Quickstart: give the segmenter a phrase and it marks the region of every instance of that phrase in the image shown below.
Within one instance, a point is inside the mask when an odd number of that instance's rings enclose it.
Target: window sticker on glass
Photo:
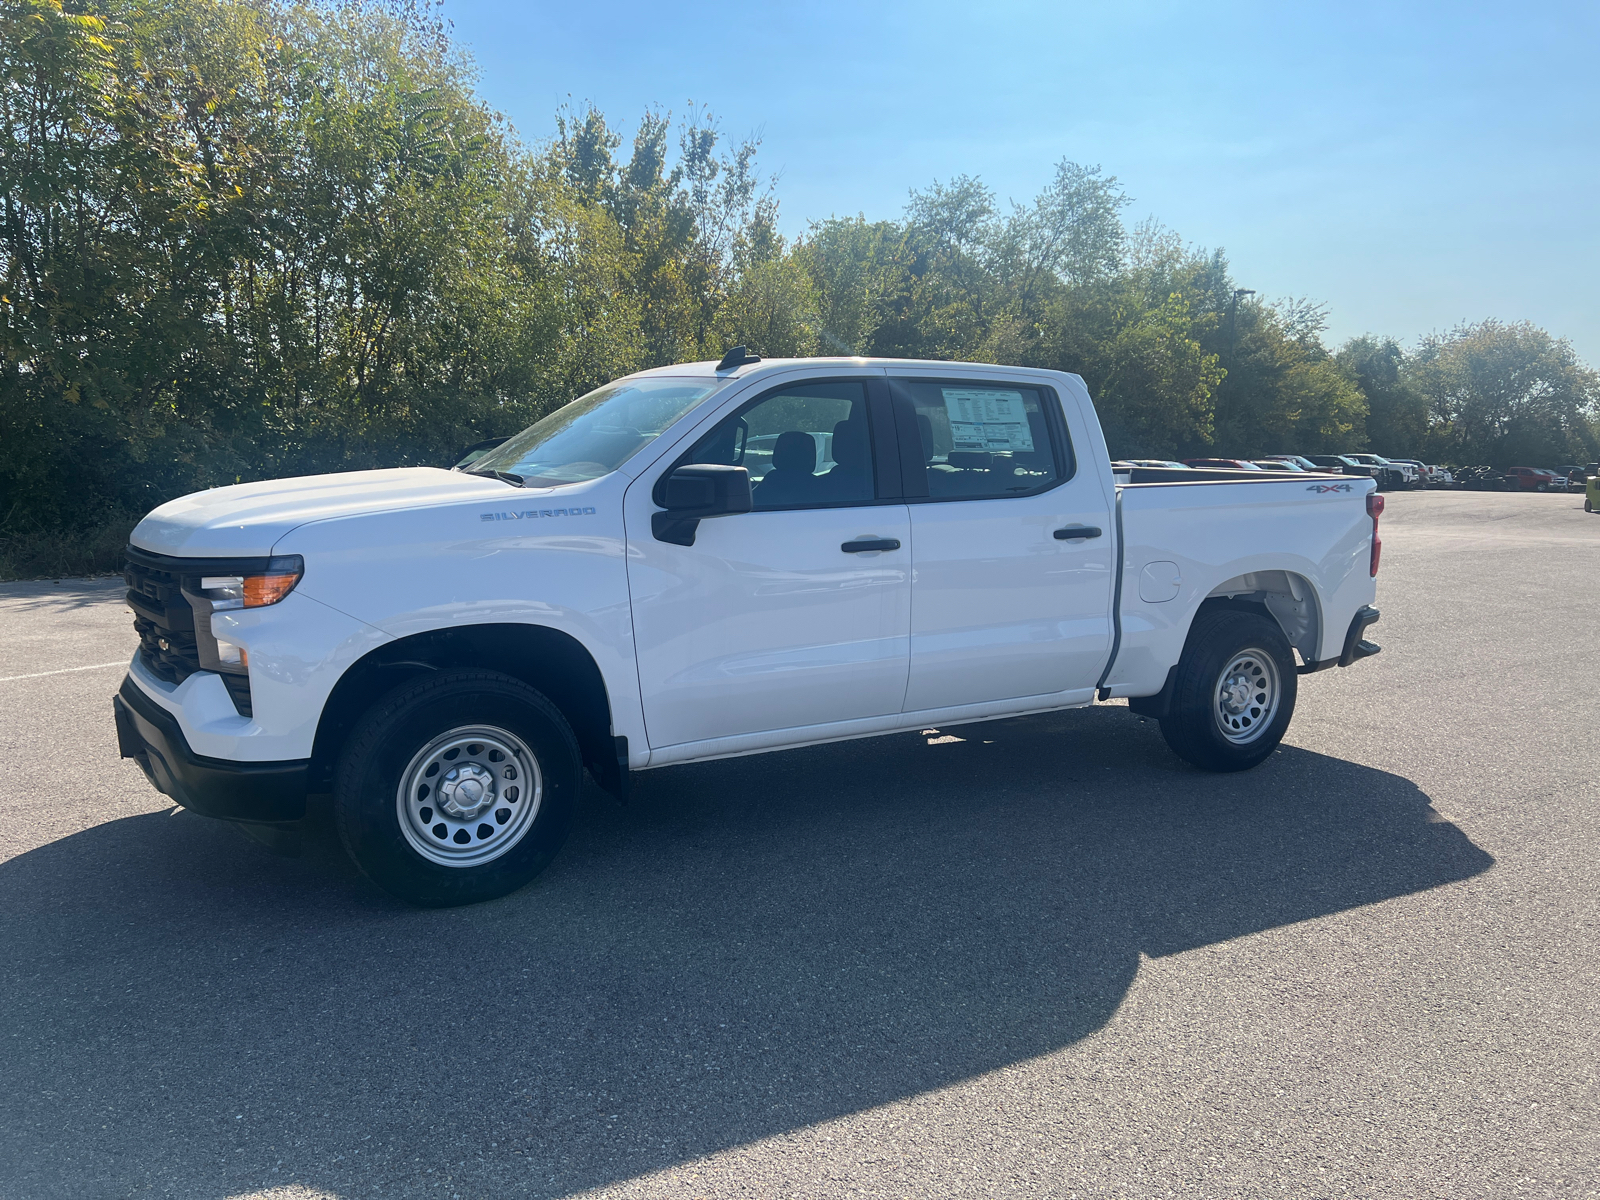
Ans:
[[[990,389],[941,388],[955,451],[1020,452],[1034,451],[1035,447],[1022,392]]]

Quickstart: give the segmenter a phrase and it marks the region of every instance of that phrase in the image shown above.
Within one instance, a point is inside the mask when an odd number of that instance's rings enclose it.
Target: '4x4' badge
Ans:
[[[1307,490],[1321,494],[1337,492],[1349,492],[1353,490],[1352,485],[1344,483],[1331,485],[1312,484],[1308,486]]]

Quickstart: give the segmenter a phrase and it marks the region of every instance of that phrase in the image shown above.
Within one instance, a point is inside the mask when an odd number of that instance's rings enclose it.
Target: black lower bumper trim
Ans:
[[[1377,644],[1363,639],[1365,629],[1380,619],[1380,611],[1370,606],[1363,606],[1355,615],[1348,630],[1340,656],[1306,664],[1298,668],[1298,674],[1308,674],[1336,667],[1346,667],[1361,659],[1379,653],[1382,647]]]
[[[155,787],[181,806],[199,814],[238,821],[275,823],[299,820],[305,813],[309,760],[269,762],[240,762],[196,756],[191,750],[176,719],[148,697],[127,677],[113,702],[121,757],[135,759]]]
[[[1363,636],[1367,628],[1381,619],[1379,610],[1370,606],[1364,606],[1355,614],[1348,631],[1338,666],[1346,667],[1362,658],[1369,657],[1380,652],[1381,647],[1375,643],[1364,640]]]

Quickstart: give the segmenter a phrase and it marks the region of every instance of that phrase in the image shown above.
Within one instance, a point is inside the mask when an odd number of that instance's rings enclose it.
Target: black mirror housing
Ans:
[[[748,513],[752,508],[752,496],[749,475],[745,468],[718,464],[687,464],[676,468],[662,481],[655,499],[666,511],[652,514],[652,532],[657,540],[685,546],[693,545],[699,521],[707,518]]]

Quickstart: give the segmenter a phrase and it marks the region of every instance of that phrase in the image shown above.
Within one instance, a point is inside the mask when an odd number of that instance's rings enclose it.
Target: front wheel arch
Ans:
[[[541,691],[561,711],[577,738],[584,764],[602,787],[617,793],[621,783],[608,691],[596,660],[577,638],[551,627],[519,623],[489,623],[432,630],[401,638],[370,651],[345,671],[331,692],[319,718],[307,784],[312,792],[331,792],[339,757],[352,730],[372,705],[403,682],[429,674],[458,668],[498,671]]]

